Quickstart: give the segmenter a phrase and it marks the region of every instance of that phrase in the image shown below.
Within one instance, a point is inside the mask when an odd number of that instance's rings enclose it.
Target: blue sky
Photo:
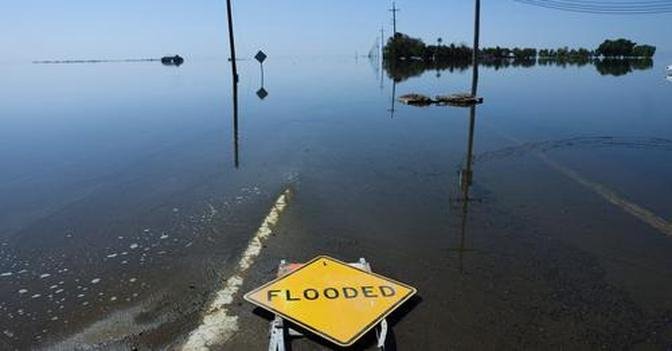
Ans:
[[[4,3],[0,18],[0,42],[5,60],[156,57],[177,52],[188,57],[227,57],[227,42],[225,1],[123,0],[112,1],[70,0],[23,0]],[[391,22],[388,10],[391,2],[386,0],[233,0],[237,46],[241,56],[251,56],[260,48],[275,56],[307,55],[354,55],[355,51],[362,53],[368,51],[383,25],[387,34],[391,33]],[[603,38],[624,37],[658,46],[661,53],[672,53],[668,32],[672,21],[672,14],[625,16],[611,16],[569,13],[527,6],[510,0],[482,0],[482,45],[549,47],[568,46],[595,47]],[[398,30],[431,42],[441,37],[447,42],[470,42],[472,33],[473,3],[467,0],[444,1],[432,0],[421,1],[399,0]]]

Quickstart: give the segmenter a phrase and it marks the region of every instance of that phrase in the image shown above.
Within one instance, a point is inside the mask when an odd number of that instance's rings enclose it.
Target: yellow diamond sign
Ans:
[[[415,288],[388,278],[356,268],[338,260],[325,256],[319,256],[299,268],[246,294],[244,298],[251,303],[268,310],[313,332],[341,346],[350,346],[400,305],[417,292]]]

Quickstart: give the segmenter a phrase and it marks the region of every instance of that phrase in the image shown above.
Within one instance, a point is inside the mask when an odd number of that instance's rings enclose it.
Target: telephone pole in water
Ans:
[[[393,37],[395,36],[397,32],[396,27],[396,12],[400,11],[400,9],[396,8],[396,5],[394,1],[393,0],[393,4],[392,9],[390,9],[388,10],[392,12],[393,20]]]
[[[476,97],[477,89],[478,75],[479,53],[480,27],[480,0],[475,0],[475,11],[474,34],[473,54],[472,61],[473,66],[472,87],[472,96]]]
[[[231,58],[230,56],[234,84],[238,84],[238,77],[235,52],[235,48],[232,17],[231,0],[227,0],[227,11],[228,27],[230,48],[230,52]]]

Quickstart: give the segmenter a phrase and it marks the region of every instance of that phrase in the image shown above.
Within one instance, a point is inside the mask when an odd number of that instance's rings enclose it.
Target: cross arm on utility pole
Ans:
[[[392,17],[393,23],[393,37],[395,36],[397,32],[396,27],[396,13],[400,11],[400,9],[396,7],[396,3],[394,2],[393,1],[392,8],[388,10],[393,13],[392,14],[393,18]]]

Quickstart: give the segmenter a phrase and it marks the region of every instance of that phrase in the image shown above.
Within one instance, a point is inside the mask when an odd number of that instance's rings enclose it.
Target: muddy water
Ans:
[[[672,344],[672,240],[671,236],[672,121],[670,117],[672,85],[666,79],[659,59],[652,68],[623,75],[600,75],[593,66],[481,68],[480,93],[486,100],[470,117],[470,109],[445,107],[419,108],[393,104],[392,81],[366,60],[325,58],[316,60],[272,59],[265,63],[265,99],[259,99],[260,69],[254,62],[242,62],[238,131],[233,130],[230,74],[225,61],[192,60],[177,69],[150,63],[91,65],[17,65],[3,68],[0,140],[0,332],[2,349],[79,348],[159,349],[179,346],[199,324],[217,289],[235,272],[240,256],[278,195],[290,186],[294,194],[276,233],[267,240],[241,286],[244,291],[271,277],[279,259],[305,260],[324,252],[349,261],[365,256],[376,270],[417,286],[420,298],[391,319],[400,349],[556,348],[664,348]],[[422,73],[394,85],[394,93],[422,92],[430,95],[469,90],[470,71]],[[235,296],[230,311],[239,317],[239,330],[226,342],[212,349],[263,349],[267,322]],[[313,340],[303,346],[330,348]],[[471,182],[464,180],[470,158]]]

